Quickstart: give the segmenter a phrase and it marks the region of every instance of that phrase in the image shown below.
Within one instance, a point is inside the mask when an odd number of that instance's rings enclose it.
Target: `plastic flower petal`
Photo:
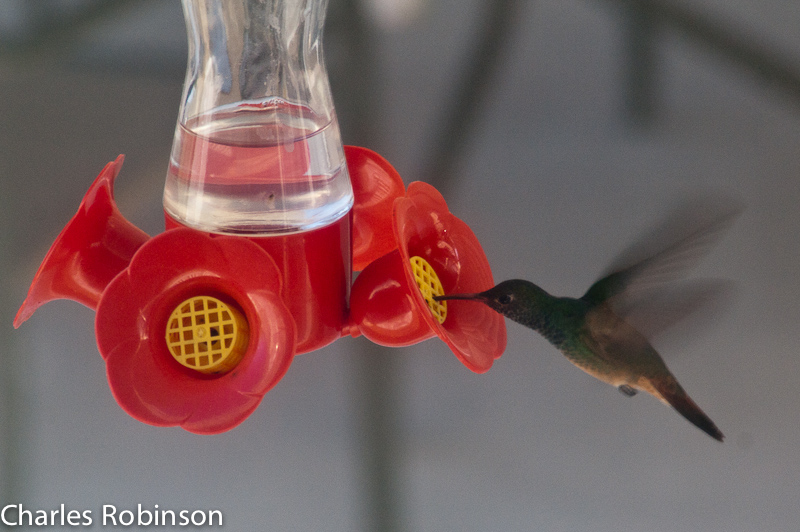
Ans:
[[[370,340],[383,345],[408,345],[436,335],[446,343],[461,362],[474,372],[486,372],[502,354],[506,345],[506,331],[504,318],[484,305],[451,305],[443,315],[434,315],[435,304],[430,293],[423,295],[422,288],[429,292],[433,285],[444,293],[462,293],[479,292],[495,286],[487,257],[475,235],[466,224],[450,212],[444,199],[434,187],[420,182],[410,184],[404,197],[395,200],[393,208],[393,230],[397,248],[369,265],[355,281],[351,298],[351,319],[355,327]]]
[[[391,164],[378,154],[366,148],[354,146],[345,146],[344,148],[355,199],[353,207],[352,239],[353,271],[361,271],[370,263],[396,248],[396,244],[392,232],[392,206],[394,201],[404,195],[405,188],[401,177]]]
[[[257,245],[244,237],[214,236],[188,229],[174,229],[152,238],[139,249],[128,266],[107,286],[98,306],[95,326],[99,350],[106,362],[108,379],[113,395],[122,408],[136,419],[152,425],[167,426],[179,425],[188,431],[207,434],[223,432],[239,424],[253,412],[264,396],[285,374],[294,355],[295,329],[291,316],[281,298],[281,278],[273,259]],[[200,296],[210,297],[243,318],[241,326],[247,333],[244,351],[235,367],[222,374],[206,374],[181,364],[170,350],[166,339],[168,322],[186,301]],[[191,323],[185,335],[215,330]],[[180,318],[188,323],[197,318],[186,315]],[[205,320],[219,319],[213,314]]]
[[[150,237],[121,216],[113,198],[113,187],[114,181],[122,167],[124,156],[120,154],[116,160],[108,163],[99,174],[85,195],[76,213],[55,240],[37,271],[28,293],[14,320],[14,328],[18,327],[33,314],[38,307],[51,300],[63,298],[75,300],[95,310],[105,286],[127,265],[135,252]]]

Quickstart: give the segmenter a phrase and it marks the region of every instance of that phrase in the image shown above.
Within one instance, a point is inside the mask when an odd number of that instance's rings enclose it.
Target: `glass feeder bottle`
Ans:
[[[322,33],[328,0],[182,0],[188,35],[189,61],[164,191],[164,207],[167,215],[180,224],[207,232],[256,236],[285,235],[322,228],[347,215],[354,201],[322,51]]]

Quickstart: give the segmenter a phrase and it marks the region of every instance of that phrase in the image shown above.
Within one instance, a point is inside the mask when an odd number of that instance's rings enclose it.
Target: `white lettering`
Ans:
[[[91,510],[84,510],[82,513],[77,510],[66,511],[64,503],[60,505],[60,510],[32,510],[24,509],[22,504],[10,504],[3,507],[0,511],[0,522],[6,526],[55,526],[59,524],[73,526],[90,526],[92,523]],[[16,512],[16,520],[12,517],[14,509]]]
[[[137,504],[137,526],[148,526],[153,522],[153,517],[152,513],[148,510],[143,510],[141,504]],[[147,521],[144,521],[143,517],[146,517]]]
[[[135,517],[132,511],[128,510],[124,510],[119,513],[119,519],[120,525],[125,526],[129,526],[133,524]],[[130,517],[124,517],[125,515]]]
[[[157,503],[151,510],[138,503],[136,510],[120,510],[113,504],[102,504],[102,517],[101,522],[103,527],[128,527],[177,526],[186,527],[223,526],[223,514],[221,510],[162,510]],[[22,504],[7,504],[0,508],[0,527],[5,526],[13,527],[56,526],[60,523],[70,527],[91,526],[93,522],[92,510],[68,510],[63,503],[58,510],[31,510],[24,508]]]
[[[9,504],[4,507],[0,513],[0,519],[5,525],[10,526],[17,526],[19,522],[12,522],[7,519],[6,514],[7,510],[11,508],[16,508],[18,505]]]
[[[36,517],[34,523],[38,526],[43,526],[48,525],[48,515],[46,511],[42,510],[36,510]],[[55,521],[55,519],[53,516],[52,523],[53,525]]]
[[[102,510],[103,508],[103,513],[102,526],[108,526],[107,520],[112,520],[112,526],[117,526],[117,521],[115,515],[117,510],[115,506],[111,505],[103,505]]]
[[[21,503],[18,507],[18,519],[17,526],[24,526],[23,518],[27,513],[28,521],[28,526],[32,526],[33,520],[33,516],[32,512],[28,510],[23,510]]]

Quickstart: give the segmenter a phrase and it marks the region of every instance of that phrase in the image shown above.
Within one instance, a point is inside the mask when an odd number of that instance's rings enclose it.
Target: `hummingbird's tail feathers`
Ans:
[[[649,380],[663,401],[669,404],[685,418],[701,430],[716,440],[722,442],[725,437],[713,422],[687,394],[672,375],[665,376],[667,377]]]

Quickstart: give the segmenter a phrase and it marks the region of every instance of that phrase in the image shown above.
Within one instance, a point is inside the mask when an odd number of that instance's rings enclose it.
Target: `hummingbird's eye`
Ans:
[[[505,295],[501,295],[498,299],[498,302],[503,305],[507,305],[513,301],[513,295],[509,294],[503,294]]]

